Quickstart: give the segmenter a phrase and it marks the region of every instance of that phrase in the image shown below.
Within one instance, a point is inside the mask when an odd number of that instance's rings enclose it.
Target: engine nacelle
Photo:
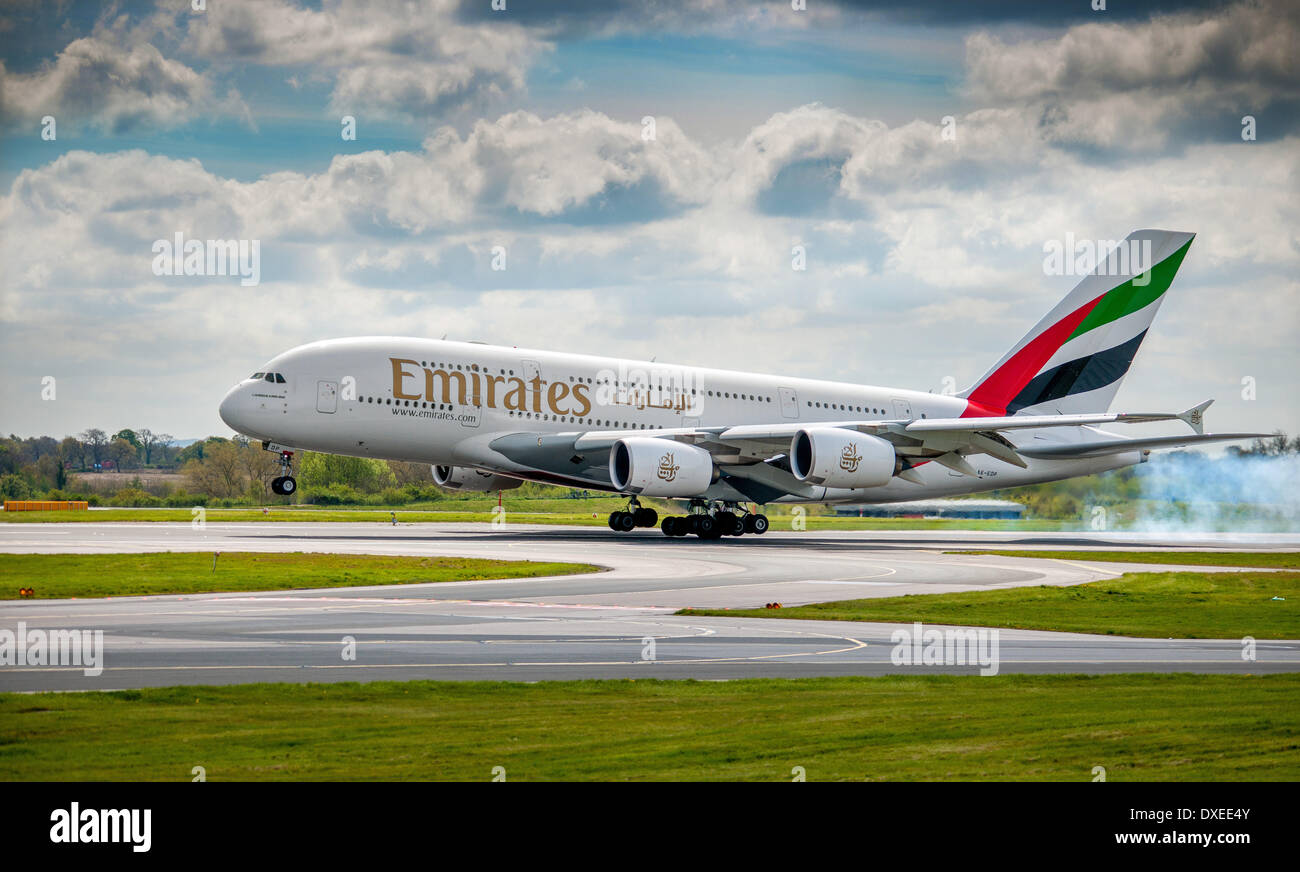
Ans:
[[[446,490],[465,492],[489,492],[516,488],[523,484],[522,480],[480,471],[472,468],[435,465],[431,468],[435,485]]]
[[[616,442],[610,450],[609,471],[614,486],[619,492],[661,497],[693,497],[701,495],[717,478],[711,453],[698,447],[664,439],[645,437],[627,437]]]
[[[797,479],[816,485],[837,488],[860,488],[882,486],[891,480],[898,466],[898,462],[893,444],[881,438],[842,428],[826,427],[801,429],[793,437],[789,456],[791,469]]]

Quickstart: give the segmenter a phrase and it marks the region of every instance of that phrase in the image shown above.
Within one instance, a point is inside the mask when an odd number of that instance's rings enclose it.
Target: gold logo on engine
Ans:
[[[666,452],[661,458],[658,465],[657,472],[658,478],[667,482],[672,482],[675,478],[680,466],[674,463],[674,454],[671,452]]]
[[[856,472],[862,459],[861,455],[857,453],[856,447],[856,443],[849,443],[842,449],[839,464],[842,469],[851,473]]]

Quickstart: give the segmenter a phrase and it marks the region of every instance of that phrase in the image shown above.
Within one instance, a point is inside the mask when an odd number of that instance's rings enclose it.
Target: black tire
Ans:
[[[663,521],[661,527],[664,534],[669,537],[673,537],[677,536],[678,519],[672,516],[668,516]]]
[[[283,477],[277,477],[272,480],[270,486],[273,494],[278,495],[283,495],[284,493],[281,488],[283,480]]]
[[[636,525],[644,527],[653,527],[657,525],[658,519],[657,512],[651,508],[638,508],[635,513]]]
[[[610,514],[607,523],[610,529],[614,531],[618,531],[618,527],[616,524],[616,518],[621,513],[616,511]]]
[[[758,535],[761,535],[769,530],[769,521],[766,515],[758,514],[753,517],[753,532]]]
[[[694,516],[693,532],[702,539],[715,539],[721,537],[716,520],[711,515],[704,514]]]
[[[636,520],[634,515],[629,512],[618,512],[616,520],[616,529],[620,532],[628,532],[634,529],[636,525]]]
[[[745,514],[742,519],[742,528],[744,533],[754,533],[754,514]]]
[[[284,495],[291,495],[296,492],[296,482],[295,478],[291,476],[286,476],[281,483],[281,493]]]

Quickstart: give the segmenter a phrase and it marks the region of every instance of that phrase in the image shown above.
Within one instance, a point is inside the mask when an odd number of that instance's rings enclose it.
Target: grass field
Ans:
[[[209,780],[428,779],[491,780],[493,767],[504,767],[507,780],[791,780],[793,767],[805,767],[807,780],[1091,780],[1093,766],[1105,766],[1108,781],[1300,779],[1300,675],[1218,676],[1181,675],[826,678],[713,682],[637,680],[523,684],[442,682],[195,687],[80,694],[0,694],[0,780],[190,780],[193,767],[203,765]]]
[[[987,555],[1048,559],[1156,564],[1265,568],[1300,569],[1300,552],[1215,552],[1193,551],[1148,551],[1142,552],[1108,551],[996,550],[965,550],[945,552],[950,554]]]
[[[437,582],[560,575],[599,571],[599,567],[585,564],[437,557],[406,557],[288,553],[225,552],[171,553],[135,554],[0,554],[0,575],[6,582],[0,589],[0,599],[17,599],[19,587],[33,587],[37,598],[57,598],[275,590]]]
[[[718,610],[683,610],[677,614],[719,616],[947,624],[969,626],[1049,630],[1164,638],[1240,638],[1247,635],[1260,639],[1300,639],[1300,572],[1232,573],[1129,573],[1117,579],[1063,587],[1041,586],[985,591],[837,601],[778,609]]]

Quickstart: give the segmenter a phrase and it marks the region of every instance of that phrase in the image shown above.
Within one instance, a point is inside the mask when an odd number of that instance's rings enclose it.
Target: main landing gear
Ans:
[[[293,495],[296,491],[296,480],[292,474],[292,463],[293,451],[281,451],[277,461],[283,474],[272,480],[271,485],[272,492],[277,495]]]
[[[634,497],[629,500],[629,511],[614,511],[609,517],[608,523],[611,529],[617,532],[628,532],[637,527],[655,527],[659,517],[654,509],[640,507],[638,500]]]
[[[735,503],[715,503],[712,509],[704,500],[691,500],[690,514],[679,517],[672,516],[664,518],[662,531],[669,537],[681,537],[692,534],[702,539],[715,540],[725,536],[740,536],[747,533],[761,535],[769,529],[769,519],[762,514],[748,512]]]

